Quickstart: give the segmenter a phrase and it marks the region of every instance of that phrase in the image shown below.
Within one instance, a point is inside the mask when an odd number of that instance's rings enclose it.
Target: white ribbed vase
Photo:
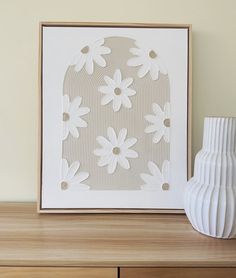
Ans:
[[[185,211],[193,227],[200,232],[213,237],[222,238],[229,238],[236,235],[236,148],[236,118],[226,118],[206,117],[204,123],[203,147],[197,155],[196,154],[194,176],[189,181],[186,188],[185,199]]]

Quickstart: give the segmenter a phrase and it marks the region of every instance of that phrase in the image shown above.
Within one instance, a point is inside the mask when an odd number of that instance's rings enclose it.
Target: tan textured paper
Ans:
[[[153,133],[148,134],[144,132],[145,128],[151,124],[145,120],[144,115],[153,114],[152,108],[152,104],[156,103],[163,109],[165,103],[170,101],[170,92],[168,75],[160,74],[159,80],[152,80],[149,74],[142,78],[137,76],[138,67],[133,67],[127,66],[127,61],[133,56],[129,51],[130,48],[136,47],[134,40],[127,38],[114,37],[110,38],[105,38],[105,45],[111,49],[111,54],[104,55],[107,64],[105,68],[95,65],[93,74],[89,75],[84,68],[78,72],[74,71],[74,66],[70,66],[67,71],[65,77],[63,94],[69,96],[71,101],[78,96],[82,97],[82,101],[81,106],[90,108],[90,112],[82,117],[88,123],[88,127],[79,129],[80,134],[79,139],[69,136],[63,143],[62,157],[66,159],[70,165],[74,161],[80,161],[80,170],[90,173],[85,183],[90,186],[90,190],[140,190],[140,186],[145,183],[140,177],[140,173],[150,173],[147,166],[148,161],[152,161],[161,169],[164,160],[169,160],[169,143],[166,143],[163,138],[156,144],[152,143]],[[101,147],[97,142],[95,137],[100,136],[107,137],[107,127],[112,126],[116,132],[123,128],[127,128],[128,131],[127,138],[134,137],[139,141],[131,148],[138,153],[138,158],[129,158],[131,168],[127,170],[118,166],[113,174],[108,174],[106,167],[99,167],[97,164],[99,157],[94,155],[93,150]],[[129,86],[136,91],[136,95],[129,97],[132,104],[132,109],[121,107],[120,111],[114,113],[111,103],[101,106],[102,93],[98,91],[99,86],[105,85],[104,76],[106,75],[112,78],[116,69],[120,69],[123,78],[133,77],[133,83]]]

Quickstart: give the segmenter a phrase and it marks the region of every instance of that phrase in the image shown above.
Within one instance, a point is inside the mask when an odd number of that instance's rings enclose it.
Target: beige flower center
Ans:
[[[170,127],[170,119],[168,118],[166,118],[163,123],[164,123],[165,128],[166,127]]]
[[[112,151],[114,153],[112,154],[119,155],[121,150],[120,149],[119,147],[114,147]]]
[[[162,186],[162,190],[167,191],[169,190],[170,185],[168,183],[164,183]]]
[[[63,190],[67,190],[69,186],[67,182],[63,181],[62,183],[61,181],[61,189]]]
[[[64,112],[63,115],[63,121],[68,121],[70,119],[70,115],[68,113]]]
[[[149,57],[152,59],[155,59],[157,57],[157,53],[153,50],[152,49],[149,53]]]
[[[86,46],[82,48],[81,51],[83,54],[87,54],[89,51],[89,46]]]
[[[117,87],[117,88],[114,89],[115,96],[116,95],[120,95],[122,93],[121,89]]]

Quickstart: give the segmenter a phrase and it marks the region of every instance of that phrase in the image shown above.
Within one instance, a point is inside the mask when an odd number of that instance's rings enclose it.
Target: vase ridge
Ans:
[[[232,237],[236,232],[236,224],[235,220],[236,212],[236,150],[235,146],[236,130],[236,118],[205,118],[204,125],[203,145],[201,151],[196,155],[195,164],[194,176],[188,183],[185,196],[185,210],[188,217],[194,228],[203,233],[211,236],[223,238]]]

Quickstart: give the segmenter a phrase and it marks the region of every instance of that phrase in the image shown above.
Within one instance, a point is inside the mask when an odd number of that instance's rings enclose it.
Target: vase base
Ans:
[[[235,239],[236,237],[236,236],[229,236],[231,237],[223,236],[219,236],[210,234],[203,231],[201,231],[196,228],[192,225],[192,228],[199,233],[205,236],[211,237],[212,238],[226,240]]]

